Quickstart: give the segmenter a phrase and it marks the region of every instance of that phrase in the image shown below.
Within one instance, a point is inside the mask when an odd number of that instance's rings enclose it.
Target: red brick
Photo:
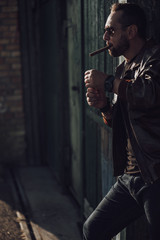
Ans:
[[[21,62],[20,57],[7,57],[6,59],[5,57],[5,62],[8,63],[17,63]],[[8,50],[11,50],[9,49],[5,48]],[[8,44],[8,46],[9,46],[9,45]]]
[[[15,13],[8,13],[8,18],[16,18],[16,20],[18,16],[18,12],[13,12]]]
[[[19,42],[20,42],[18,37],[12,39],[10,39],[10,43],[13,44],[19,44]]]
[[[24,117],[24,113],[22,112],[16,112],[15,114],[15,118],[17,118],[20,119],[18,118],[23,119]]]
[[[7,31],[9,30],[9,26],[0,26],[0,32]]]
[[[11,44],[6,46],[6,50],[19,50],[20,48],[21,47],[17,44]]]
[[[13,25],[18,23],[17,20],[18,19],[3,19],[3,24],[6,25]]]
[[[12,106],[8,109],[12,112],[22,112],[23,110],[22,106]]]
[[[18,11],[18,7],[16,6],[10,6],[12,7],[8,6],[6,7],[2,7],[2,12],[17,12]]]
[[[13,101],[22,100],[22,96],[20,95],[15,95],[11,96],[7,96],[6,98],[6,102],[11,101],[12,102]]]
[[[1,78],[0,79],[0,84],[4,84],[5,83],[6,84],[10,84],[11,82],[11,80],[9,76]],[[0,74],[1,76],[1,71]]]
[[[0,73],[0,79],[2,77],[6,77],[10,75],[11,74],[7,71],[4,71]],[[0,89],[1,91],[1,87],[0,85]]]
[[[0,1],[0,6],[5,6],[6,4],[6,0],[5,1],[1,0]]]
[[[12,6],[16,5],[17,6],[18,5],[18,1],[16,0],[8,0],[7,3],[8,6]]]
[[[10,40],[8,39],[0,39],[0,44],[9,44]]]
[[[3,31],[3,37],[6,38],[13,38],[17,36],[17,33],[12,31],[13,32],[9,31],[5,31],[4,33]]]
[[[14,13],[11,12],[7,13],[0,13],[0,19],[8,18],[12,19],[10,18],[17,19],[18,15],[18,13],[16,12]]]
[[[11,119],[12,119],[14,115],[12,115],[14,114],[10,112],[6,112],[4,115],[4,117],[6,120]]]
[[[9,31],[17,31],[17,25],[14,25],[9,27]]]
[[[15,95],[24,95],[22,94],[23,92],[23,88],[19,89],[16,89],[14,92]]]
[[[21,68],[21,64],[20,39],[18,21],[18,0],[0,0],[0,102],[4,102],[5,112],[0,113],[0,119],[1,129],[5,129],[4,130],[1,135],[7,136],[7,141],[1,154],[5,156],[6,149],[10,149],[10,153],[7,155],[10,162],[12,162],[20,156],[20,155],[24,157],[24,152],[26,147],[26,143],[24,141],[25,130],[24,121],[23,100],[22,79]],[[9,141],[12,144],[7,145]],[[10,139],[8,142],[8,137]]]
[[[0,56],[4,57],[8,57],[11,56],[11,52],[9,51],[0,51]]]
[[[22,112],[23,110],[23,103],[21,102],[14,101],[10,102],[6,102],[6,108],[10,110],[11,108],[13,113],[15,110],[15,112],[19,112],[20,108]]]
[[[19,70],[14,70],[16,71],[11,71],[9,72],[9,76],[13,77],[17,76],[15,77],[20,76],[21,76],[21,71]]]
[[[0,67],[0,71],[3,70],[9,70],[10,66],[6,64],[1,64]]]
[[[21,77],[21,71],[17,70],[15,71],[11,70],[13,71],[8,71],[4,70],[6,71],[1,71],[0,74],[0,78],[3,77],[11,77],[12,78],[17,77]]]
[[[20,51],[13,51],[12,53],[11,51],[11,56],[14,57],[19,57],[21,55]]]
[[[21,83],[21,77],[14,77],[11,79],[13,83]]]
[[[21,64],[19,63],[15,63],[17,64],[12,64],[12,69],[16,70],[17,69],[21,69]]]
[[[4,97],[1,96],[0,98],[0,102],[4,101]]]
[[[1,90],[6,89],[6,85],[4,84],[0,84],[0,88]]]
[[[0,64],[3,64],[4,62],[4,58],[0,57]]]
[[[0,18],[8,18],[8,13],[0,13]]]

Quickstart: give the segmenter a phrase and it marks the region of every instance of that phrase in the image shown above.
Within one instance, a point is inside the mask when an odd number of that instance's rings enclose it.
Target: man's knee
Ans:
[[[94,239],[92,240],[96,239],[94,237],[94,230],[95,230],[93,226],[92,219],[90,218],[88,218],[85,222],[83,226],[83,239],[86,240],[91,240]]]
[[[85,222],[83,226],[83,240],[111,240],[111,238],[109,232],[107,232],[107,222],[104,227],[103,224],[101,222],[97,222],[92,215],[85,221]]]
[[[83,225],[83,239],[85,240],[89,240],[88,235],[89,230],[88,225],[87,219]]]
[[[92,217],[92,214],[85,222],[83,226],[83,239],[86,240],[105,240],[103,239],[108,240],[107,235],[104,230],[102,224],[101,224],[94,219],[94,217]]]

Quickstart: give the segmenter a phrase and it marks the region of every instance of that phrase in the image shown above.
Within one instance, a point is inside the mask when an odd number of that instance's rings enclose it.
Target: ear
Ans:
[[[138,29],[136,25],[134,24],[129,26],[128,27],[127,31],[128,35],[128,39],[130,40],[134,38],[137,34],[138,33]]]

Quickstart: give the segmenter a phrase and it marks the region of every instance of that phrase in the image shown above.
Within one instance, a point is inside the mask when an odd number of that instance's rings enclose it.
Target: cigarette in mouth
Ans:
[[[93,56],[102,52],[109,49],[111,46],[112,45],[107,45],[109,46],[106,46],[97,50],[93,52],[89,53],[89,56]]]

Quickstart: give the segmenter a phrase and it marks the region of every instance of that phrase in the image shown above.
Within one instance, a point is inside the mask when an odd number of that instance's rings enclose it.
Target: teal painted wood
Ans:
[[[106,193],[114,181],[113,176],[112,164],[111,155],[111,130],[105,126],[102,120],[101,114],[96,109],[89,107],[86,103],[86,125],[85,129],[86,149],[86,153],[85,157],[86,165],[85,167],[88,168],[91,162],[93,167],[85,170],[86,195],[87,199],[92,207],[95,207],[101,199]],[[85,69],[92,69],[94,68],[100,71],[105,71],[110,74],[114,72],[115,64],[112,58],[106,53],[102,53],[93,57],[89,57],[89,52],[93,51],[104,46],[106,44],[103,40],[104,28],[106,20],[106,16],[108,15],[111,3],[111,1],[105,1],[103,0],[97,1],[88,0],[84,2],[84,38],[85,62]],[[95,178],[98,183],[99,184],[95,184]],[[92,148],[87,146],[92,145]],[[93,180],[94,184],[91,184]]]
[[[111,129],[107,129],[103,127],[101,127],[101,163],[102,181],[102,196],[104,197],[108,192],[112,185],[114,184],[115,180],[113,177],[113,172],[112,155],[112,134]]]
[[[69,129],[71,154],[70,156],[69,177],[70,179],[69,186],[76,199],[80,205],[82,205],[83,193],[83,186],[82,167],[83,163],[82,150],[82,133],[83,135],[82,126],[82,107],[83,103],[82,96],[82,87],[83,81],[82,72],[82,57],[81,53],[82,49],[81,22],[81,0],[71,0],[67,2],[67,19],[66,24],[67,34],[67,38],[68,47],[67,45],[68,55],[67,63],[68,73],[68,86],[69,106],[69,110],[68,114],[69,120]]]
[[[159,15],[160,9],[160,1],[156,0],[132,0],[129,2],[134,3],[135,3],[141,6],[144,10],[147,16],[148,27],[147,28],[148,38],[153,38],[158,42],[160,42],[160,28],[158,27],[160,20],[160,13]]]
[[[104,125],[101,115],[98,111],[91,108],[86,104],[85,133],[85,147],[86,151],[85,158],[85,197],[89,203],[88,206],[94,208],[101,200],[106,194],[115,181],[113,177],[112,154],[112,130]],[[84,35],[85,57],[85,69],[92,69],[94,68],[100,71],[104,71],[110,74],[114,74],[118,61],[118,59],[114,59],[110,57],[108,53],[102,53],[93,57],[89,57],[88,53],[93,51],[104,46],[105,44],[103,40],[104,28],[107,17],[110,11],[110,7],[113,1],[95,1],[87,0],[84,4]],[[119,240],[125,240],[125,230],[119,235]],[[113,239],[118,239],[116,237]],[[110,97],[112,98],[112,94]]]
[[[69,157],[68,135],[69,137],[68,131],[67,118],[64,109],[68,112],[68,105],[67,86],[68,88],[66,77],[66,51],[65,53],[66,45],[66,41],[64,41],[66,35],[65,29],[62,23],[64,22],[65,14],[64,9],[62,9],[59,1],[51,0],[47,1],[42,1],[39,7],[39,14],[40,42],[41,72],[41,76],[43,96],[44,111],[45,121],[45,140],[44,138],[46,152],[45,156],[45,160],[61,183],[67,183],[68,177],[66,173],[68,169],[68,164],[67,162]]]
[[[99,136],[99,127],[100,121],[102,125],[102,119],[93,108],[90,108],[86,103],[85,133],[85,150],[86,148],[85,155],[85,197],[89,203],[92,208],[95,208],[101,196],[101,176],[100,178],[101,173],[100,168],[101,164],[100,153],[100,144],[98,136]],[[103,1],[94,1],[88,0],[84,2],[84,35],[85,57],[85,70],[89,69],[94,68],[98,69],[99,61],[99,57],[103,58],[103,61],[100,70],[104,70],[104,54],[101,56],[92,57],[94,58],[89,57],[89,52],[91,52],[98,48],[101,44],[101,47],[104,46],[103,39],[102,40],[103,34],[102,32],[101,38],[101,42],[100,44],[99,33],[100,25],[98,25],[99,11],[99,7]],[[104,21],[104,7],[101,13],[101,18]],[[102,29],[104,28],[104,22],[103,24]]]
[[[98,163],[98,155],[97,136],[97,124],[89,118],[87,118],[86,125],[86,155],[85,160],[86,158],[85,165],[85,197],[92,207],[93,208],[95,208],[97,204],[97,193],[98,173],[97,169]]]
[[[40,6],[40,32],[41,54],[41,68],[42,66],[41,76],[43,84],[44,101],[45,111],[45,120],[46,136],[45,134],[46,140],[46,161],[55,172],[58,178],[61,170],[61,166],[59,166],[61,162],[60,159],[61,159],[60,152],[61,146],[60,141],[61,141],[60,137],[61,135],[59,130],[61,123],[57,117],[56,113],[58,112],[59,107],[59,103],[58,94],[60,86],[56,84],[56,79],[60,78],[57,66],[59,62],[59,55],[58,32],[56,36],[55,33],[58,24],[58,20],[55,9],[56,9],[56,1],[49,1]]]

